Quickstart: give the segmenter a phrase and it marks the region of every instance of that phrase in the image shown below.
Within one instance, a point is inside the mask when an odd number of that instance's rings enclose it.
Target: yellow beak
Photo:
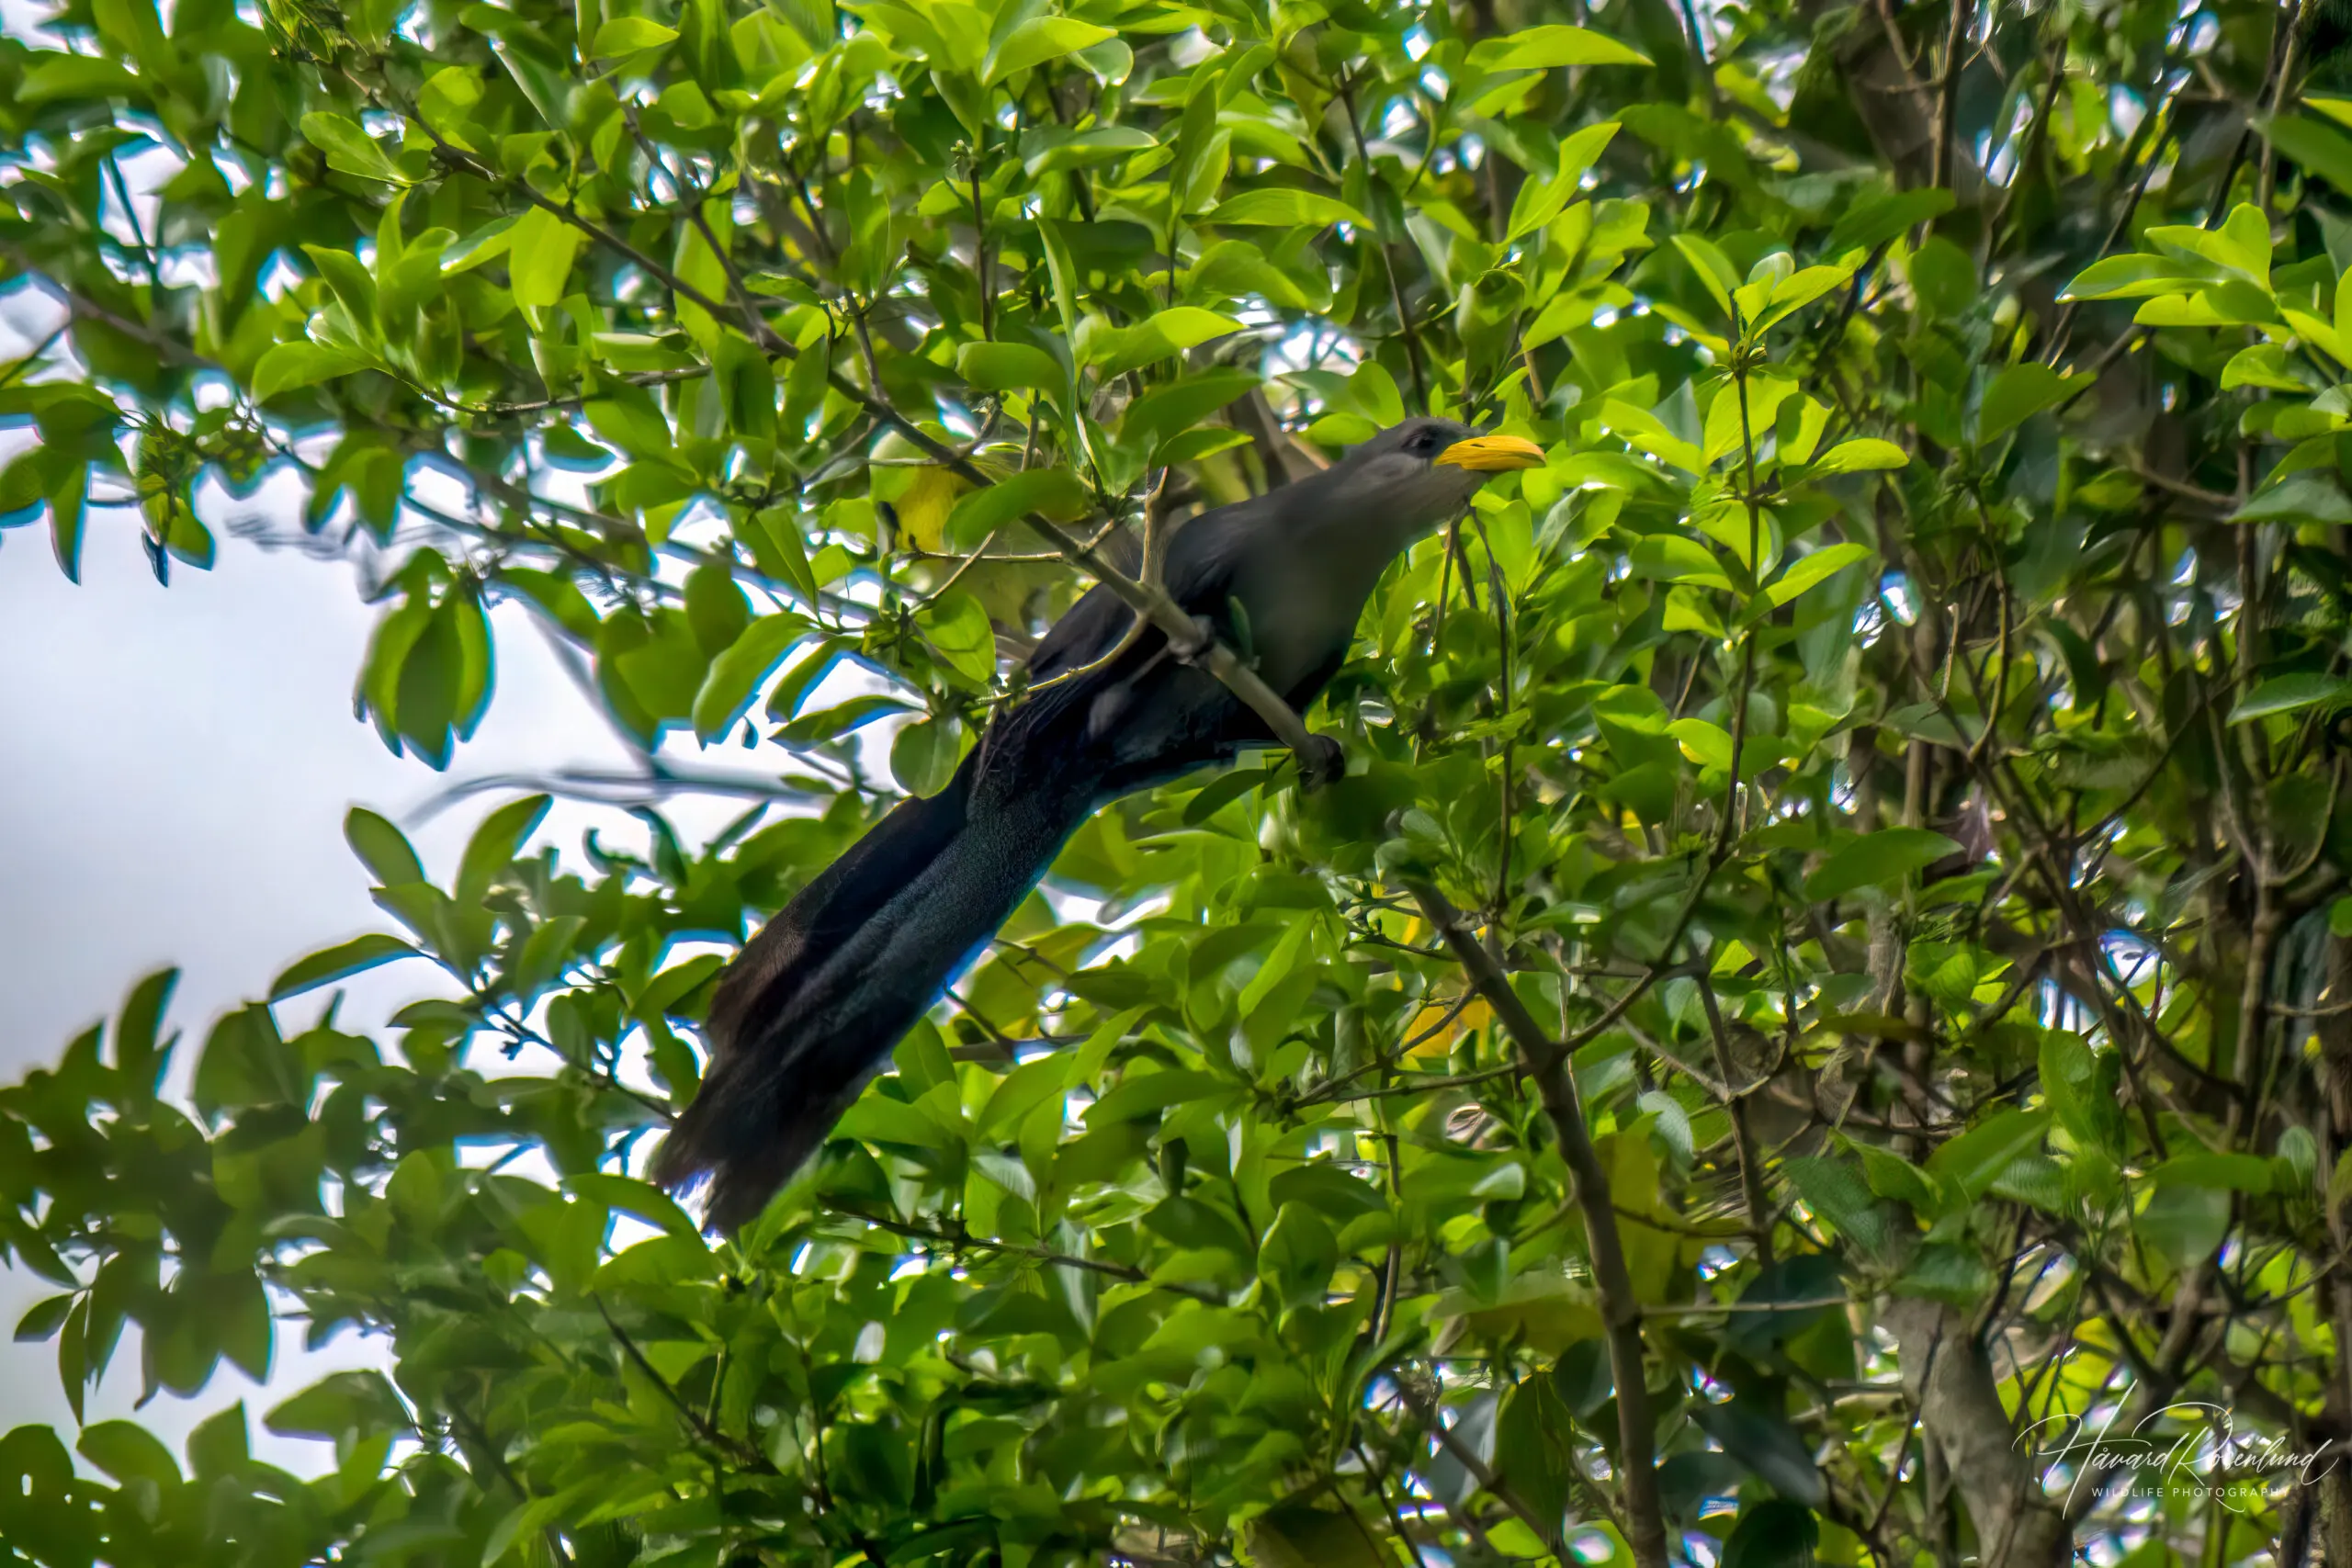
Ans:
[[[1522,437],[1501,434],[1487,434],[1463,439],[1447,447],[1433,460],[1437,465],[1453,466],[1477,472],[1499,472],[1544,466],[1546,460],[1543,447]]]

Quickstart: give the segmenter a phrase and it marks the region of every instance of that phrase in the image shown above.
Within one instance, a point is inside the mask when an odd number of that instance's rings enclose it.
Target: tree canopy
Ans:
[[[347,819],[385,928],[296,960],[264,997],[180,1043],[165,972],[0,1098],[0,1248],[56,1288],[15,1329],[50,1342],[75,1407],[136,1325],[145,1387],[190,1393],[227,1363],[266,1377],[277,1331],[373,1336],[383,1362],[207,1422],[180,1455],[133,1422],[0,1436],[0,1560],[46,1568],[904,1564],[2056,1564],[2352,1561],[2346,1233],[2352,1149],[2346,535],[2352,503],[2352,120],[2335,6],[2086,0],[70,0],[0,47],[0,279],[54,302],[59,330],[0,374],[0,414],[32,432],[0,472],[0,521],[45,529],[62,570],[138,538],[158,576],[214,566],[221,498],[297,475],[309,527],[391,551],[356,705],[390,748],[444,768],[492,700],[492,604],[526,604],[646,754],[642,851],[540,841],[544,794],[500,806],[437,876],[382,816]],[[1412,412],[1496,421],[1549,453],[1390,570],[1313,725],[1344,745],[1348,776],[1310,793],[1281,748],[1106,809],[842,1123],[820,1165],[729,1242],[633,1173],[698,1078],[695,1025],[723,953],[902,793],[934,790],[1018,682],[1019,653],[1092,580],[1165,611],[1096,547],[1114,530],[1282,485]],[[707,843],[662,814],[739,739],[755,797]],[[379,1034],[340,1024],[332,987],[390,962],[437,972]],[[307,1477],[254,1460],[253,1419],[332,1446]]]

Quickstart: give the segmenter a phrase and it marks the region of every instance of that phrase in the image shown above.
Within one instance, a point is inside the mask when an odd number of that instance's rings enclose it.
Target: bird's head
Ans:
[[[1331,471],[1350,491],[1359,491],[1394,514],[1408,514],[1417,533],[1459,512],[1482,483],[1498,472],[1543,466],[1544,449],[1523,437],[1479,433],[1461,423],[1435,417],[1416,417],[1392,426],[1355,447]]]

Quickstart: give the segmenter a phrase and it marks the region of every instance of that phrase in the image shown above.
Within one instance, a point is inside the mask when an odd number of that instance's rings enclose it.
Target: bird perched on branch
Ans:
[[[729,1231],[750,1220],[820,1145],[839,1115],[890,1058],[893,1048],[1035,886],[1072,832],[1102,805],[1272,739],[1262,719],[1153,626],[1136,630],[1133,615],[1107,588],[1095,587],[1055,624],[1029,660],[1027,693],[1000,712],[941,794],[902,801],[762,929],[722,975],[705,1025],[712,1063],[696,1097],[661,1146],[653,1175],[673,1190],[710,1179],[707,1223]],[[1374,436],[1324,472],[1183,523],[1166,548],[1164,584],[1179,606],[1253,659],[1259,674],[1296,709],[1306,708],[1341,666],[1362,611],[1385,566],[1410,543],[1461,510],[1492,473],[1542,464],[1535,444],[1437,419],[1412,419]]]

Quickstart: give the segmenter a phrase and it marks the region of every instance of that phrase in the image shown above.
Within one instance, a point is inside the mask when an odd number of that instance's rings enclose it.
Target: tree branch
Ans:
[[[142,321],[106,307],[55,277],[15,243],[0,240],[0,257],[20,269],[28,279],[77,318],[97,321],[161,353],[176,363],[194,368],[222,370],[222,366],[187,344]]]
[[[1628,1540],[1640,1568],[1667,1568],[1668,1548],[1655,1462],[1655,1419],[1645,1382],[1641,1305],[1634,1292],[1605,1168],[1587,1126],[1575,1086],[1569,1051],[1544,1034],[1493,957],[1476,939],[1458,910],[1428,881],[1407,877],[1405,885],[1507,1032],[1533,1080],[1574,1179],[1575,1199],[1585,1220],[1596,1289],[1606,1330],[1619,1416],[1619,1483]]]
[[[829,1205],[837,1213],[888,1233],[952,1247],[967,1248],[1095,1273],[1130,1282],[1148,1283],[1218,1306],[1227,1304],[1222,1292],[1155,1280],[1147,1271],[1127,1265],[1054,1252],[1050,1249],[977,1237],[964,1232],[949,1233],[920,1226],[842,1205]]]
[[[1482,1490],[1498,1499],[1533,1533],[1562,1564],[1577,1562],[1561,1539],[1557,1520],[1545,1521],[1473,1450],[1446,1426],[1441,1411],[1410,1394],[1399,1384],[1400,1398],[1413,1416],[1442,1449],[1465,1471]]]

